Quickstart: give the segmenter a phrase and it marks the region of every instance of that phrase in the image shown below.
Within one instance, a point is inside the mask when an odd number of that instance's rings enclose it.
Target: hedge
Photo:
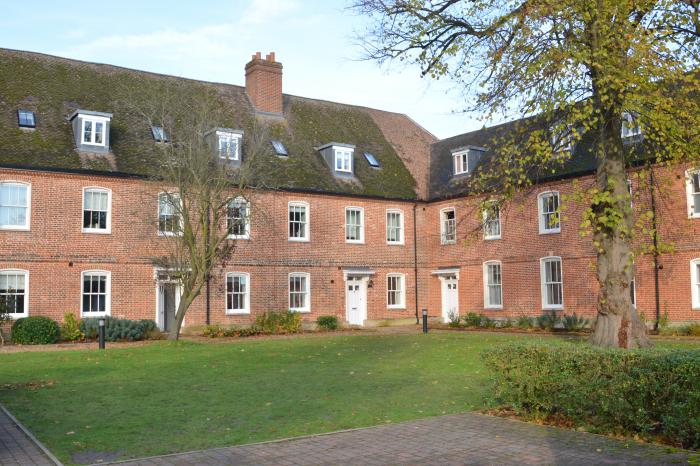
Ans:
[[[56,343],[60,336],[60,332],[59,325],[54,321],[46,317],[38,316],[22,318],[15,321],[11,329],[11,338],[14,343],[21,344],[49,344]]]
[[[482,355],[487,365],[496,375],[492,404],[509,407],[523,415],[536,417],[563,416],[580,425],[589,425],[600,431],[632,433],[648,437],[659,436],[678,446],[695,449],[700,448],[700,350],[668,350],[656,349],[636,350],[602,349],[586,346],[572,346],[515,343],[493,348]]]
[[[133,341],[142,340],[146,338],[149,332],[153,331],[156,327],[156,323],[151,320],[134,320],[105,317],[105,341]],[[98,337],[99,325],[99,318],[86,318],[81,320],[80,325],[80,329],[87,339],[94,339]]]

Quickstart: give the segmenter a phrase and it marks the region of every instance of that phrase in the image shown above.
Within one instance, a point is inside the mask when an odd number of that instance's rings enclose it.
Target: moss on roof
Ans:
[[[158,151],[147,123],[134,109],[145,103],[145,99],[165,93],[182,93],[182,101],[189,101],[214,97],[224,109],[220,127],[238,128],[251,135],[255,124],[255,113],[242,87],[189,80],[110,66],[81,62],[33,53],[0,49],[0,165],[9,165],[63,169],[86,169],[144,175],[150,175],[158,171]],[[253,159],[250,172],[253,185],[277,189],[294,188],[399,198],[415,198],[415,180],[365,108],[284,95],[284,119],[266,121],[269,137],[281,140],[288,148],[289,158],[277,157],[268,143],[266,153]],[[75,146],[69,116],[77,108],[114,113],[110,130],[112,160],[81,157]],[[315,147],[333,141],[355,144],[355,179],[352,183],[336,179]],[[18,129],[16,110],[22,107],[36,112],[36,130]],[[364,151],[372,152],[383,166],[379,170],[370,168],[363,156]]]

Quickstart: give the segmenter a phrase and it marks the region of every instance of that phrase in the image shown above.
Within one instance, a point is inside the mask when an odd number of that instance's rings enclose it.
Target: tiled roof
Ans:
[[[190,80],[106,65],[82,62],[34,53],[0,49],[0,165],[69,170],[90,170],[145,175],[156,173],[158,169],[156,146],[149,126],[134,110],[143,96],[154,96],[161,92],[182,92],[184,98],[212,96],[224,107],[224,117],[218,126],[241,129],[247,134],[252,134],[254,111],[243,87],[239,86]],[[277,189],[297,189],[411,199],[427,193],[424,181],[417,183],[410,170],[428,164],[428,146],[435,138],[406,116],[359,107],[293,96],[284,94],[284,118],[269,121],[270,137],[282,141],[291,156],[284,158],[276,157],[271,144],[266,145],[270,153],[256,158],[250,171],[253,185]],[[111,155],[104,157],[85,156],[76,150],[68,117],[78,108],[112,113],[110,136]],[[334,178],[316,148],[332,140],[355,145],[355,182],[350,183]],[[16,111],[20,108],[36,112],[36,130],[28,131],[18,128]],[[372,152],[381,164],[381,169],[372,169],[362,155],[364,151]],[[420,169],[417,176],[424,177],[427,170]]]

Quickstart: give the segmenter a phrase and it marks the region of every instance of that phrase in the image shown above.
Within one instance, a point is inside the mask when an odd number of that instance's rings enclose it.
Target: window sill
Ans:
[[[501,236],[494,236],[486,237],[485,235],[484,239],[485,241],[500,240],[501,238]]]
[[[110,317],[111,313],[110,311],[98,313],[99,312],[85,312],[81,311],[80,316],[82,318],[91,318]]]
[[[484,306],[484,309],[487,310],[503,310],[503,306],[502,305],[500,306]]]
[[[565,306],[561,305],[559,306],[543,306],[542,309],[544,311],[554,311],[563,310]]]
[[[308,238],[298,238],[288,237],[288,241],[291,242],[310,242],[310,239]]]
[[[387,242],[386,244],[390,246],[403,246],[406,244],[403,242]]]
[[[693,219],[700,219],[700,213],[691,212],[688,214],[688,218]]]
[[[0,231],[30,231],[30,227],[29,226],[23,227],[25,226],[0,226]]]
[[[290,312],[298,313],[303,314],[309,313],[312,311],[309,309],[289,309]]]
[[[111,234],[111,230],[109,229],[96,229],[82,228],[82,233],[91,234],[101,234],[106,235]]]
[[[540,230],[539,233],[540,235],[555,234],[559,233],[562,231],[559,229],[555,229],[557,230]]]
[[[441,245],[452,245],[456,244],[456,240],[452,240],[454,241],[443,241],[442,240]]]
[[[100,147],[106,147],[106,144],[102,143],[95,143],[83,141],[82,140],[81,145]]]
[[[387,306],[387,309],[390,310],[406,310],[406,306],[404,305],[398,305],[396,306]]]
[[[170,232],[163,232],[159,231],[158,234],[159,237],[181,237],[182,235],[182,233]]]
[[[250,240],[250,236],[248,235],[229,235],[228,234],[227,239],[232,240]]]
[[[28,317],[28,312],[24,313],[10,313],[8,314],[11,319],[15,320]]]
[[[225,315],[229,315],[233,316],[238,315],[250,315],[250,311],[248,310],[226,310],[225,313]]]
[[[345,243],[348,244],[354,244],[363,245],[365,244],[364,240],[358,241],[352,240],[348,240],[346,239]]]

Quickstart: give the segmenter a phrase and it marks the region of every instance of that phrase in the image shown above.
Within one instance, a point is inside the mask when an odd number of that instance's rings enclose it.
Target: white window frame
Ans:
[[[539,194],[537,198],[539,230],[539,234],[552,234],[561,232],[561,217],[560,208],[561,204],[559,192],[554,190],[552,191],[546,191]],[[544,212],[543,202],[545,197],[556,196],[557,200],[557,212]],[[556,213],[558,220],[557,227],[550,227],[544,219],[545,214],[551,214]]]
[[[497,260],[491,260],[483,263],[483,276],[484,298],[484,309],[503,309],[503,270],[501,261]],[[489,267],[496,265],[499,267],[499,271],[500,283],[489,284],[489,276],[488,271]],[[490,290],[489,286],[498,286],[500,297],[500,304],[490,304]]]
[[[25,208],[26,210],[25,218],[26,220],[25,225],[0,225],[0,230],[15,231],[30,231],[31,211],[31,183],[23,181],[13,180],[0,180],[0,186],[5,184],[12,185],[21,185],[25,186],[27,191],[26,198],[27,204]],[[21,207],[19,206],[11,206],[14,207]]]
[[[635,309],[637,308],[637,295],[636,290],[637,292],[636,281],[636,277],[633,276],[630,283],[631,291],[630,296],[632,300],[632,304]]]
[[[109,118],[80,114],[81,122],[81,130],[80,137],[81,145],[90,145],[102,147],[106,147],[106,139],[107,124],[110,120]],[[101,134],[102,136],[102,143],[96,142],[95,141],[96,130],[95,132],[96,123],[102,123],[102,129]],[[85,141],[85,128],[88,121],[91,125],[91,134],[90,141]]]
[[[183,226],[182,209],[182,201],[179,193],[159,192],[157,199],[157,223],[156,225],[158,236],[181,236],[183,232],[182,231]],[[179,210],[177,213],[179,217],[179,231],[164,231],[160,229],[161,204],[160,200],[163,195],[169,196],[173,199],[177,199],[177,201],[180,205]]]
[[[456,244],[457,232],[456,213],[456,209],[453,207],[447,207],[440,210],[440,241],[442,245],[451,244]],[[447,230],[446,225],[447,219],[445,218],[448,211],[452,211],[454,214],[453,222],[454,222],[453,232],[454,238],[452,239],[447,239],[446,236]]]
[[[542,310],[560,310],[564,308],[564,287],[563,266],[563,262],[561,256],[548,256],[540,259],[540,274]],[[546,263],[558,261],[560,265],[560,282],[545,282],[546,274]],[[546,288],[548,284],[553,284],[555,283],[560,283],[561,287],[561,304],[551,304],[547,302],[547,290]]]
[[[81,272],[80,279],[80,312],[81,318],[111,316],[111,272],[104,270],[85,270]],[[84,279],[85,275],[103,275],[106,277],[105,286],[105,312],[91,312],[85,311],[83,306],[84,284]]]
[[[699,205],[696,213],[695,209],[695,202],[694,197],[697,196],[700,203],[700,189],[697,193],[693,191],[693,182],[692,177],[697,174],[700,178],[700,169],[690,169],[685,171],[686,187],[687,204],[688,214],[688,218],[700,218],[700,207]],[[700,186],[700,179],[699,184]]]
[[[489,235],[487,232],[487,225],[489,220],[488,217],[489,207],[485,208],[482,214],[483,216],[483,236],[484,240],[494,240],[501,239],[502,231],[502,227],[500,211],[500,208],[497,204],[495,207],[497,213],[498,233],[497,235]]]
[[[334,160],[334,165],[335,171],[349,173],[353,173],[353,156],[354,150],[349,148],[337,147],[333,146]],[[339,161],[340,163],[340,169],[339,166]]]
[[[288,241],[299,242],[310,242],[310,204],[305,201],[288,201],[287,218],[287,225]],[[290,230],[289,228],[291,221],[289,218],[289,214],[292,207],[304,207],[306,215],[305,214],[306,219],[304,225],[304,237],[294,237],[290,236]]]
[[[307,313],[311,313],[311,281],[310,274],[305,272],[292,272],[288,274],[287,284],[288,286],[288,302],[290,312]],[[303,291],[305,294],[305,301],[303,307],[292,307],[292,291],[290,285],[290,281],[292,277],[305,277],[305,290]]]
[[[692,310],[700,310],[700,274],[698,274],[698,267],[700,264],[700,258],[690,260],[691,293],[692,303]]]
[[[246,272],[227,272],[225,276],[226,281],[225,286],[225,315],[245,315],[250,314],[250,305],[251,287],[250,274]],[[234,277],[245,278],[245,292],[241,294],[244,296],[244,308],[238,309],[229,308],[229,294],[235,294],[229,291],[228,285],[229,281],[229,277]]]
[[[406,309],[406,281],[404,273],[388,273],[386,277],[386,289],[387,309]],[[391,278],[399,278],[400,289],[395,290],[391,290],[389,287],[389,282]],[[390,301],[389,297],[392,292],[396,293],[397,291],[399,294],[399,302],[390,305]]]
[[[637,118],[630,113],[625,111],[622,115],[621,128],[621,137],[625,139],[638,136],[642,134],[642,130],[637,120]],[[634,125],[630,128],[630,124]]]
[[[250,221],[250,201],[242,196],[238,196],[238,197],[231,199],[227,205],[226,220],[226,225],[227,231],[229,228],[229,221],[232,217],[229,216],[229,209],[231,204],[235,203],[244,204],[245,206],[245,216],[244,233],[241,235],[237,235],[230,232],[227,236],[228,239],[241,239],[246,240],[250,239],[251,222]]]
[[[404,215],[403,210],[399,209],[387,209],[385,217],[386,223],[386,240],[387,244],[392,245],[405,245],[405,234]],[[399,236],[398,240],[394,241],[389,241],[389,216],[396,213],[399,217]]]
[[[223,131],[216,131],[217,142],[217,148],[216,146],[217,153],[220,159],[236,161],[240,160],[241,145],[242,135],[238,133],[229,132]],[[235,140],[236,144],[235,143],[236,148],[234,154],[227,153],[223,154],[221,150],[221,139]]]
[[[111,232],[112,194],[111,189],[95,186],[83,187],[82,194],[82,205],[81,228],[83,233],[110,234]],[[107,194],[107,204],[106,227],[105,229],[95,228],[89,228],[84,226],[85,205],[86,195],[88,191],[99,191]]]
[[[351,206],[345,207],[345,242],[353,244],[364,244],[365,240],[365,230],[364,211],[364,207]],[[359,227],[359,239],[348,239],[348,212],[353,210],[359,212],[359,218],[360,222]]]
[[[14,319],[17,319],[30,316],[29,315],[29,271],[22,269],[0,269],[0,275],[24,275],[24,304],[22,313],[8,313],[9,316]]]
[[[452,153],[453,163],[453,169],[454,175],[458,175],[465,174],[469,173],[469,164],[468,160],[469,154],[469,149],[457,151]]]

